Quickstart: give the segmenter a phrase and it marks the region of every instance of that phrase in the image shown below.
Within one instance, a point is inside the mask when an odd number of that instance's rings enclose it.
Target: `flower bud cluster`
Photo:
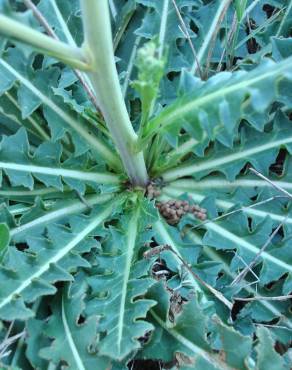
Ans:
[[[178,200],[170,200],[165,202],[157,202],[156,205],[160,213],[166,220],[170,225],[175,225],[179,222],[183,215],[188,213],[193,214],[197,218],[203,221],[207,218],[207,210],[197,205],[191,205],[188,201]]]
[[[147,198],[152,199],[159,197],[161,195],[161,191],[156,187],[152,184],[150,183],[147,187]]]

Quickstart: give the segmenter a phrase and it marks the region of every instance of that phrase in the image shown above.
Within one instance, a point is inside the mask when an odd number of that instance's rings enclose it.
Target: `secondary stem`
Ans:
[[[48,35],[55,39],[59,41],[59,39],[57,35],[37,7],[32,1],[33,0],[23,0],[24,3],[28,9],[32,10],[33,13],[35,17],[38,21],[43,27]],[[87,94],[97,112],[100,112],[99,108],[97,104],[96,98],[92,90],[85,80],[82,74],[79,70],[75,69],[74,68],[74,72]],[[72,46],[76,46],[75,43],[74,45],[70,45]]]
[[[97,97],[98,103],[112,136],[112,138],[119,152],[126,170],[131,181],[135,185],[145,186],[148,181],[148,177],[142,151],[135,154],[135,148],[138,138],[131,124],[122,93],[116,68],[112,41],[112,37],[108,1],[104,0],[95,1],[89,0],[81,0],[81,4],[83,15],[83,24],[85,36],[84,50],[89,59],[92,69],[88,74],[91,81]]]
[[[36,48],[44,53],[56,58],[69,65],[73,67],[78,69],[85,70],[89,69],[89,66],[84,59],[84,57],[81,49],[67,45],[67,44],[57,40],[55,40],[48,36],[43,34],[4,15],[0,15],[0,33],[4,35],[28,44]]]

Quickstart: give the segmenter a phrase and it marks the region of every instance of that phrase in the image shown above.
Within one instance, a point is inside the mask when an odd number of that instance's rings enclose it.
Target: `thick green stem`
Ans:
[[[34,47],[42,52],[55,58],[75,68],[83,70],[88,70],[89,66],[86,62],[83,55],[82,50],[79,48],[68,45],[60,41],[56,40],[14,20],[2,14],[0,16],[0,33],[6,36],[11,38],[28,44]]]
[[[112,136],[112,138],[119,152],[126,170],[131,181],[135,185],[145,186],[148,181],[148,177],[142,151],[141,153],[135,153],[135,148],[138,138],[131,124],[122,93],[116,68],[112,41],[112,37],[110,19],[108,4],[108,0],[81,0],[83,16],[83,23],[85,36],[84,49],[92,68],[88,75],[91,81],[97,97],[98,103]]]

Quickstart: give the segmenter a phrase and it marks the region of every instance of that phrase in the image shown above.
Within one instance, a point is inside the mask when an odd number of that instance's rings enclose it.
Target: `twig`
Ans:
[[[9,337],[14,325],[14,321],[12,321],[9,326],[5,336],[1,344],[0,345],[0,358],[3,357],[3,353],[5,352],[7,348],[10,344],[9,343]]]
[[[230,286],[234,286],[234,285],[239,283],[246,275],[252,268],[257,262],[261,255],[263,253],[279,230],[284,224],[288,216],[288,214],[283,221],[278,226],[269,237],[262,247],[260,249],[254,258],[248,266],[244,268],[238,276],[234,279],[230,285]]]
[[[276,296],[272,297],[262,296],[258,296],[246,298],[237,297],[233,297],[234,300],[241,301],[252,301],[265,300],[278,301],[282,301],[290,299],[292,299],[292,295],[287,295],[285,296]]]
[[[284,329],[290,331],[292,331],[292,329],[281,325],[264,324],[261,323],[254,323],[254,325],[258,326],[262,326],[272,328],[277,328]]]
[[[153,248],[150,250],[144,253],[144,258],[149,258],[160,253],[161,252],[167,250],[171,251],[181,262],[182,264],[196,280],[208,290],[212,292],[216,297],[219,300],[231,310],[232,310],[233,306],[233,305],[230,301],[225,298],[225,296],[203,280],[195,273],[192,270],[189,266],[181,257],[170,245],[166,244],[161,246]]]
[[[180,29],[186,38],[188,42],[195,60],[199,74],[200,78],[203,79],[203,74],[200,65],[197,55],[196,51],[192,42],[190,35],[183,19],[181,15],[178,7],[175,0],[171,0],[173,4],[181,25]]]
[[[278,226],[270,236],[268,239],[256,255],[249,265],[244,268],[238,276],[234,279],[230,285],[231,286],[233,286],[241,281],[257,262],[264,250],[265,250],[279,230],[284,224],[287,218],[288,218],[288,213],[285,218]],[[284,189],[281,187],[277,185],[256,170],[252,168],[249,169],[258,176],[266,181],[279,191],[283,193],[291,199],[292,199],[292,195]]]
[[[196,225],[190,228],[189,230],[191,230],[199,228],[204,225],[208,223],[220,220],[226,217],[231,215],[245,210],[250,208],[254,208],[279,198],[287,198],[287,196],[277,195],[272,197],[271,197],[262,201],[260,201],[249,206],[244,206],[240,208],[226,213],[222,215],[212,219],[207,219],[207,220]]]
[[[267,182],[271,185],[276,189],[278,190],[287,196],[291,199],[292,199],[292,194],[287,191],[278,185],[276,184],[265,176],[259,172],[255,169],[251,167],[248,169],[259,177]]]
[[[109,0],[109,4],[113,19],[116,21],[116,18],[118,13],[115,5],[113,0]]]
[[[8,347],[24,335],[25,335],[26,331],[24,329],[22,332],[15,335],[11,337],[8,337],[12,328],[12,326],[14,323],[13,321],[10,325],[10,326],[4,340],[3,341],[0,345],[0,358],[2,358],[6,351]]]
[[[25,333],[25,331],[21,331],[23,332],[17,334],[13,336],[8,338],[5,342],[1,344],[1,349],[4,348],[2,349],[6,348],[16,341],[18,339],[24,335]],[[3,352],[2,350],[1,354]]]
[[[144,252],[143,256],[145,259],[149,259],[157,255],[160,255],[160,253],[166,250],[170,250],[173,251],[170,245],[164,244],[166,245],[154,247],[149,250],[145,252]]]
[[[141,36],[138,36],[135,41],[134,44],[130,57],[124,81],[122,88],[123,96],[125,98],[128,87],[130,80],[131,75],[133,68],[135,59],[137,52],[138,47],[141,41]]]
[[[35,5],[33,3],[31,0],[23,0],[24,3],[27,8],[31,10],[33,14],[38,21],[43,27],[48,35],[57,40],[59,40],[58,36],[57,35],[51,27],[45,18]],[[102,114],[99,107],[95,96],[93,92],[87,83],[82,75],[78,70],[74,69],[73,70],[74,72],[90,99],[90,100],[98,113],[102,116]]]
[[[240,259],[249,271],[255,278],[256,280],[253,282],[247,284],[247,285],[251,285],[256,284],[260,281],[259,277],[256,274],[252,269],[239,254],[235,253],[235,257]],[[257,291],[257,285],[256,286],[256,293]]]
[[[77,190],[75,190],[75,192],[81,202],[86,206],[89,211],[91,211],[93,209],[92,205],[90,205],[83,195]]]
[[[218,32],[219,32],[220,26],[231,3],[231,1],[232,0],[228,1],[222,10],[222,11],[220,15],[210,43],[210,46],[208,52],[205,70],[206,75],[206,79],[208,76],[208,70],[210,65],[210,61],[215,45]]]
[[[232,40],[235,34],[238,22],[236,13],[235,11],[231,27],[228,33],[227,38],[226,46],[224,48],[221,55],[220,60],[218,64],[216,72],[220,72],[222,65],[223,59],[227,51],[227,47],[232,43],[230,42],[234,42],[234,40]]]

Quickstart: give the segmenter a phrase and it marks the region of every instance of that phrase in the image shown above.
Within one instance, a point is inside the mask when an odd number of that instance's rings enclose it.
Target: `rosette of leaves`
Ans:
[[[150,360],[152,368],[209,369],[287,369],[291,367],[290,343],[292,330],[290,299],[292,290],[291,249],[292,226],[291,205],[292,134],[291,123],[291,82],[292,76],[291,1],[142,0],[18,1],[1,0],[0,5],[0,177],[1,181],[0,198],[0,363],[2,369],[142,369]],[[192,213],[184,212],[178,223],[168,224],[156,205],[171,201],[206,210],[207,220],[197,220]]]

